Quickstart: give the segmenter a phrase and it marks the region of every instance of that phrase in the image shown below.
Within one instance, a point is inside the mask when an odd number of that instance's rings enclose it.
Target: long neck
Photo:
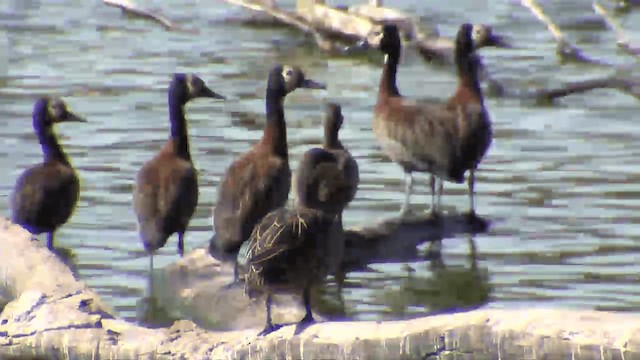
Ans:
[[[66,154],[63,150],[57,139],[56,135],[53,128],[53,125],[49,124],[50,125],[41,125],[36,128],[36,133],[39,141],[41,145],[45,161],[49,161],[53,160],[61,162],[67,164],[69,164],[68,158]]]
[[[171,128],[171,137],[173,141],[174,151],[178,156],[187,160],[191,160],[187,129],[183,106],[181,102],[170,94],[169,97],[169,113]]]
[[[396,84],[396,76],[400,55],[399,51],[395,51],[385,55],[385,62],[382,75],[380,82],[380,93],[383,94],[393,96],[400,96],[400,94]]]
[[[326,126],[324,129],[324,141],[323,146],[326,148],[332,149],[341,148],[341,144],[338,138],[338,129],[337,129],[333,126]]]
[[[459,82],[459,88],[467,89],[471,91],[478,101],[482,103],[484,99],[480,85],[478,74],[479,68],[479,60],[474,53],[469,55],[460,57],[457,62]]]
[[[280,92],[269,89],[267,89],[266,96],[266,112],[267,120],[262,139],[263,144],[268,145],[274,154],[287,158],[288,156],[287,136],[283,105],[284,95]]]

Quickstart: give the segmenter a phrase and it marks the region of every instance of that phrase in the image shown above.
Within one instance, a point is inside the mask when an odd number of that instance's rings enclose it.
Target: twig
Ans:
[[[180,30],[185,31],[176,24],[167,18],[162,15],[140,7],[128,0],[103,0],[103,3],[108,6],[112,6],[120,9],[124,12],[142,18],[149,19],[158,23],[164,27],[168,30]]]
[[[630,41],[620,23],[608,13],[604,7],[597,2],[593,2],[593,8],[596,13],[603,17],[608,27],[613,30],[616,35],[617,45],[628,53],[635,56],[640,56],[640,48],[634,47],[631,45]]]
[[[559,56],[563,59],[572,59],[576,61],[597,64],[602,64],[601,62],[591,59],[584,55],[582,51],[575,46],[569,43],[563,33],[543,11],[541,7],[532,0],[521,0],[521,4],[526,7],[542,22],[547,26],[547,28],[557,42],[557,51]]]

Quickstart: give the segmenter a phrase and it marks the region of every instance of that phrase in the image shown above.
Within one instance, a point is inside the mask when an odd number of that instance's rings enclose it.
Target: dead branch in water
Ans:
[[[594,1],[593,6],[594,11],[602,17],[609,28],[615,32],[616,38],[616,42],[619,47],[624,50],[628,53],[635,56],[640,56],[640,48],[635,47],[631,44],[629,39],[626,33],[618,21],[611,15],[608,12],[603,6]]]
[[[556,24],[547,16],[539,5],[533,0],[521,0],[521,4],[530,10],[537,19],[546,25],[547,28],[557,43],[557,52],[559,57],[564,60],[570,60],[594,64],[602,64],[602,62],[588,57],[578,48],[567,40],[564,34]]]
[[[544,89],[534,92],[533,97],[539,102],[552,102],[560,98],[597,89],[616,89],[623,92],[640,99],[640,79],[632,79],[620,78],[615,76],[601,79],[595,79],[577,82],[568,83],[556,89]]]
[[[123,13],[124,13],[138,17],[151,20],[163,26],[166,30],[175,31],[185,31],[181,27],[162,15],[146,9],[144,9],[135,4],[132,3],[128,0],[103,0],[104,5],[115,7],[121,9]],[[189,30],[189,32],[198,32],[193,30]]]

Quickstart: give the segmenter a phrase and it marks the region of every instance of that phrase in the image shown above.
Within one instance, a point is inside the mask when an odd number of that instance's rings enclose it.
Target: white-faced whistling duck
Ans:
[[[245,294],[252,298],[266,294],[265,300],[267,317],[265,327],[259,335],[265,335],[281,327],[272,323],[271,312],[272,293],[302,292],[306,314],[297,325],[294,333],[298,334],[314,321],[311,306],[311,291],[313,287],[323,282],[328,274],[338,272],[344,252],[344,234],[340,219],[341,213],[354,193],[353,186],[345,177],[346,172],[341,163],[340,156],[321,148],[313,148],[305,153],[297,174],[297,189],[299,196],[294,210],[289,211],[283,207],[270,212],[255,227],[251,235],[247,255],[248,270],[245,279]]]
[[[54,124],[64,122],[87,122],[82,118],[69,111],[63,100],[45,97],[36,101],[33,112],[33,127],[41,145],[44,158],[43,163],[34,166],[25,170],[17,180],[11,200],[12,216],[12,221],[22,226],[33,234],[48,233],[47,247],[53,250],[54,234],[57,228],[68,221],[77,203],[79,195],[79,179],[67,156],[58,141],[53,128]]]
[[[359,171],[357,163],[350,153],[342,144],[338,137],[343,120],[340,104],[330,103],[326,105],[326,111],[324,127],[324,138],[322,148],[314,148],[306,151],[301,160],[296,175],[296,195],[298,204],[306,204],[310,207],[320,209],[324,211],[339,213],[353,200],[357,191],[359,182]],[[325,179],[315,174],[322,171],[335,173],[339,176],[335,185],[330,188],[318,188],[317,184],[311,182]],[[315,204],[312,199],[307,198],[309,190],[313,191],[318,190],[320,194],[312,194],[312,198],[316,195],[323,202]],[[323,155],[326,151],[335,157],[336,161],[332,163],[326,160],[328,155]],[[317,165],[317,156],[325,159],[321,166]]]
[[[464,172],[479,162],[491,142],[491,129],[489,120],[484,109],[483,101],[477,78],[477,67],[480,60],[474,55],[473,26],[469,24],[463,24],[456,39],[455,57],[458,70],[459,84],[457,91],[447,102],[418,102],[404,99],[399,93],[396,83],[396,74],[401,52],[401,43],[397,28],[393,25],[384,25],[378,47],[385,55],[385,62],[381,79],[378,97],[374,113],[373,130],[387,155],[402,166],[406,175],[406,197],[401,213],[407,212],[412,188],[412,172],[431,172],[432,216],[437,217],[438,213],[435,204],[435,190],[436,177],[456,183],[464,183]],[[473,174],[470,178],[469,187],[473,189]],[[470,215],[474,216],[473,201]],[[470,152],[474,152],[475,156],[471,156]]]
[[[262,138],[248,151],[230,165],[219,186],[216,204],[213,213],[213,225],[215,234],[210,243],[210,253],[222,255],[223,260],[233,259],[234,265],[234,279],[228,286],[237,285],[238,275],[237,256],[243,243],[248,240],[255,225],[270,211],[284,205],[287,201],[291,185],[291,172],[288,160],[287,135],[283,104],[285,96],[298,88],[325,89],[326,86],[307,78],[299,67],[276,65],[269,73],[266,92],[266,122]]]
[[[184,107],[190,100],[201,97],[225,99],[207,87],[203,80],[195,74],[174,74],[168,89],[168,102],[171,131],[170,138],[155,157],[144,164],[138,172],[134,193],[134,207],[137,217],[139,234],[145,249],[150,255],[151,268],[153,263],[153,253],[164,246],[171,234],[178,233],[178,253],[182,256],[184,252],[184,235],[198,202],[198,189],[197,174],[191,158]]]
[[[474,41],[473,26],[465,23],[460,26],[456,39],[455,58],[458,76],[458,88],[447,104],[447,108],[457,115],[457,136],[460,147],[461,165],[463,171],[469,170],[468,181],[469,203],[469,217],[472,221],[476,217],[474,200],[475,172],[487,151],[492,144],[493,134],[490,117],[484,105],[484,99],[481,87],[479,82],[480,58],[475,52],[476,47]]]
[[[354,199],[359,183],[359,171],[357,163],[350,153],[343,145],[339,139],[339,132],[343,122],[343,117],[340,104],[328,103],[326,109],[324,128],[324,138],[322,148],[309,149],[303,156],[298,167],[295,179],[296,185],[296,195],[298,206],[305,206],[319,209],[328,212],[338,213],[339,228],[342,228],[342,210]],[[323,180],[316,173],[318,172],[335,173],[336,177],[334,183],[325,183],[328,187],[320,187],[313,181]],[[342,290],[345,275],[339,267],[334,275],[339,289]],[[327,152],[335,157],[335,162],[326,161],[319,164],[318,158],[324,159],[331,158],[323,153]],[[320,199],[320,203],[314,202],[314,198]],[[317,190],[320,194],[314,194]]]

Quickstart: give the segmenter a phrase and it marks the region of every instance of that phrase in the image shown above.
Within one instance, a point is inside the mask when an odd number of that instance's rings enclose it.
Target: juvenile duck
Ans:
[[[66,154],[59,143],[53,128],[53,124],[65,122],[86,122],[86,120],[71,112],[62,100],[44,96],[36,101],[33,111],[33,127],[41,145],[44,158],[42,163],[25,170],[17,180],[11,197],[12,221],[20,225],[36,236],[44,232],[48,233],[47,242],[47,247],[53,250],[54,234],[58,227],[66,223],[75,209],[79,196],[79,179]]]
[[[284,205],[288,198],[291,185],[291,171],[289,165],[286,127],[283,104],[286,95],[298,88],[325,89],[324,85],[307,78],[299,67],[277,65],[269,72],[266,93],[266,123],[261,140],[229,166],[219,186],[217,199],[213,214],[213,225],[215,234],[210,243],[210,254],[221,254],[224,261],[230,259],[234,262],[234,279],[230,285],[236,284],[238,277],[238,269],[237,256],[242,245],[250,236],[256,224],[270,211]]]
[[[455,94],[447,102],[423,101],[419,102],[405,99],[400,94],[396,84],[396,76],[401,50],[401,43],[397,28],[393,25],[384,25],[378,47],[385,55],[385,62],[380,82],[378,97],[374,112],[373,127],[374,133],[388,156],[403,167],[406,177],[406,195],[401,214],[407,212],[412,188],[412,172],[429,172],[431,176],[432,206],[431,210],[432,216],[437,217],[438,213],[435,204],[435,177],[457,183],[463,182],[468,161],[462,158],[471,158],[470,152],[484,153],[490,142],[491,134],[477,79],[477,66],[479,59],[475,57],[472,33],[473,25],[463,24],[458,33],[455,52],[458,71],[459,84]],[[470,179],[470,188],[474,182]]]
[[[316,148],[308,150],[303,156],[299,165],[296,177],[296,183],[297,201],[302,204],[309,203],[307,196],[307,187],[316,188],[311,182],[318,178],[315,172],[324,170],[324,167],[314,166],[317,162],[315,157],[320,156],[324,156],[324,151],[332,154],[338,161],[334,164],[327,162],[327,166],[336,166],[341,174],[342,179],[339,185],[332,189],[333,193],[324,193],[319,197],[323,199],[323,206],[329,206],[329,208],[321,208],[326,211],[335,212],[346,207],[354,198],[358,188],[359,180],[359,171],[357,163],[350,153],[343,145],[339,139],[338,135],[344,119],[341,110],[341,106],[335,103],[329,103],[326,107],[326,111],[324,125],[324,136],[322,148]],[[327,192],[330,189],[320,189]]]
[[[266,295],[265,301],[267,317],[265,327],[259,335],[265,335],[282,327],[273,324],[271,316],[272,294],[277,293],[301,292],[306,313],[296,327],[295,334],[298,334],[314,321],[311,306],[311,291],[313,287],[323,282],[328,274],[336,272],[342,261],[344,250],[344,234],[340,219],[340,215],[350,196],[344,170],[341,166],[341,159],[330,151],[320,148],[315,148],[308,151],[305,155],[298,178],[305,178],[298,190],[299,196],[295,210],[289,211],[283,207],[270,212],[255,227],[250,237],[249,248],[246,256],[248,269],[245,280],[245,294],[251,298]]]
[[[198,189],[197,174],[191,158],[184,107],[190,100],[201,97],[225,99],[207,87],[203,80],[194,74],[176,73],[173,77],[168,89],[169,118],[171,126],[170,138],[156,155],[142,166],[137,175],[134,193],[134,209],[137,217],[139,234],[145,249],[149,254],[152,268],[154,252],[163,247],[171,235],[178,233],[178,253],[182,256],[184,252],[184,235],[198,202]]]

